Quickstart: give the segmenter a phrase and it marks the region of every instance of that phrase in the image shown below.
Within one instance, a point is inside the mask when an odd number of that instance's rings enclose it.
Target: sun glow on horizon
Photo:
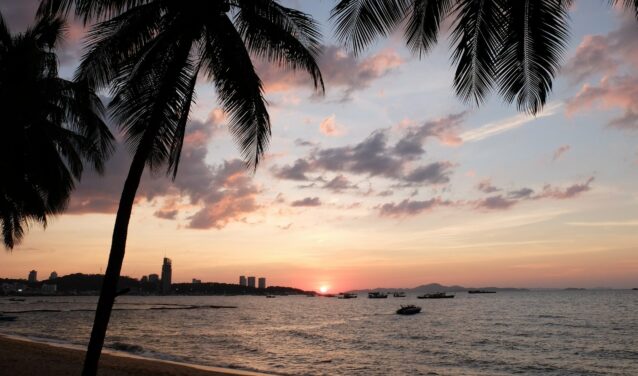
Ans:
[[[329,289],[329,287],[324,285],[325,286],[320,286],[319,291],[323,294],[325,294]]]

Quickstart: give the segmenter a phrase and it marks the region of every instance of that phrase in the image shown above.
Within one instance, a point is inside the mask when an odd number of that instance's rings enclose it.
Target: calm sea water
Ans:
[[[261,297],[121,297],[116,305],[107,338],[107,346],[113,347],[116,343],[140,346],[131,350],[139,355],[197,364],[251,370],[287,375],[638,375],[638,291],[550,291],[546,292],[513,292],[481,295],[457,294],[455,299],[417,300],[415,296],[405,298],[371,299],[361,295],[358,299],[340,300],[333,298],[281,297],[270,299]],[[0,299],[0,311],[9,312],[49,309],[62,311],[18,313],[19,319],[11,323],[0,322],[0,332],[79,345],[87,344],[96,297],[31,297],[22,303]],[[150,310],[151,307],[169,307],[173,305],[231,305],[236,309]],[[410,303],[423,306],[423,313],[413,316],[400,316],[393,313],[400,305]]]

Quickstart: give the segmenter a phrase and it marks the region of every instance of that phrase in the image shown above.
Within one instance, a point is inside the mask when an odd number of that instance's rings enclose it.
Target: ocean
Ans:
[[[203,365],[257,371],[281,375],[624,375],[638,375],[638,291],[624,290],[588,291],[551,291],[505,292],[475,295],[456,293],[455,299],[419,300],[413,294],[405,298],[369,299],[361,293],[357,299],[347,299],[295,296],[282,296],[272,299],[254,296],[153,296],[149,297],[125,296],[118,298],[107,335],[106,347],[146,357]],[[0,298],[0,312],[19,312],[16,322],[0,322],[0,333],[21,336],[41,341],[84,346],[88,341],[97,297],[28,297],[24,302]],[[412,316],[395,315],[395,311],[402,304],[416,304],[423,308],[422,313]],[[233,306],[238,308],[211,309],[210,305]],[[193,307],[202,307],[197,309],[171,309]]]

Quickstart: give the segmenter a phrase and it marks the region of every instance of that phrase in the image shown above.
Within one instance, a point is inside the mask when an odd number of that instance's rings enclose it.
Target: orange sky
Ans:
[[[534,119],[493,98],[479,109],[462,103],[454,96],[446,42],[419,61],[394,36],[356,59],[338,46],[328,32],[320,64],[328,87],[325,99],[313,96],[305,77],[257,64],[268,89],[274,137],[264,162],[254,176],[244,170],[211,85],[201,82],[176,182],[162,176],[143,179],[130,228],[123,274],[135,277],[159,272],[164,255],[173,259],[174,281],[200,280],[236,283],[239,275],[265,276],[269,285],[284,285],[316,290],[324,284],[334,292],[356,288],[409,287],[432,282],[472,286],[555,287],[638,287],[638,80],[638,33],[634,18],[624,16],[615,10],[582,2],[572,15],[574,29],[563,67],[545,110]],[[32,268],[45,278],[53,269],[62,275],[75,272],[98,273],[105,267],[117,200],[130,159],[124,146],[119,147],[102,178],[88,172],[74,195],[68,213],[53,220],[45,231],[34,225],[21,245],[11,252],[0,252],[0,277],[25,278]],[[0,5],[14,31],[31,19],[34,1]],[[81,28],[75,24],[62,61],[62,74],[71,75],[79,60]],[[302,2],[301,6],[325,23],[330,2]]]

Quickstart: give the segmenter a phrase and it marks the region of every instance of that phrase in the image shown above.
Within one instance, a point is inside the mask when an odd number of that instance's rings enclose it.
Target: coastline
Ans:
[[[4,334],[0,334],[0,369],[10,370],[12,376],[27,376],[44,375],[53,376],[80,375],[84,358],[84,350],[67,345],[39,342],[26,338]],[[164,360],[147,358],[129,354],[111,351],[103,351],[100,362],[99,376],[149,376],[153,375],[174,376],[270,376],[263,373],[197,365]]]

